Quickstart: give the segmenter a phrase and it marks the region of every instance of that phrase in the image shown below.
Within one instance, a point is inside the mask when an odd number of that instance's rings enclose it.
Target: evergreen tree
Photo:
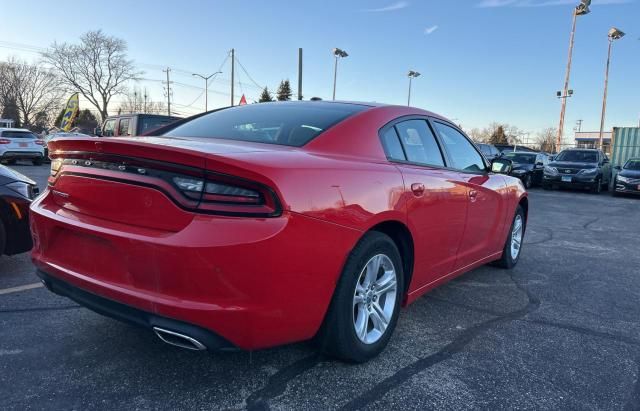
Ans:
[[[280,101],[287,101],[291,100],[292,93],[289,80],[282,80],[277,91],[277,100]]]
[[[88,109],[83,109],[85,110],[80,111],[77,116],[74,122],[74,126],[78,127],[84,132],[93,133],[93,131],[98,125],[98,121],[95,115]]]
[[[503,126],[499,126],[491,135],[489,139],[489,143],[492,144],[508,144],[508,139]]]
[[[262,92],[260,96],[259,101],[261,103],[266,102],[270,102],[274,101],[272,96],[267,87],[265,87]]]

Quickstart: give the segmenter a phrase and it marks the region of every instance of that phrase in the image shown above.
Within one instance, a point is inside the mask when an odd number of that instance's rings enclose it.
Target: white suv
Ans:
[[[0,128],[0,161],[7,162],[12,165],[16,160],[23,159],[31,160],[34,165],[42,165],[44,158],[44,141],[35,134],[27,129],[9,128]]]

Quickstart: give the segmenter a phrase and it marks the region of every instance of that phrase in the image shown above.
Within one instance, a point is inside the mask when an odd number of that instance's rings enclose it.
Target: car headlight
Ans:
[[[31,199],[32,199],[33,195],[33,193],[31,189],[30,190],[30,185],[21,181],[18,181],[7,184],[6,187],[26,198]]]
[[[558,174],[558,172],[557,168],[548,166],[545,166],[544,168],[544,172],[545,174],[556,175]]]
[[[591,168],[589,169],[584,169],[580,170],[578,174],[589,175],[595,174],[599,171],[598,170],[597,168]]]
[[[616,178],[616,180],[624,183],[629,183],[631,179],[623,176],[618,175]]]

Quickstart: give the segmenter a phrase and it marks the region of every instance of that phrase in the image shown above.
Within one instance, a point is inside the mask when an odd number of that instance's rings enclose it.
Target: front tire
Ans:
[[[532,176],[529,174],[528,174],[524,177],[523,184],[526,189],[530,189],[532,186]]]
[[[396,326],[404,289],[404,279],[400,254],[394,242],[385,234],[373,231],[366,234],[356,246],[349,256],[337,285],[331,304],[319,335],[319,341],[324,351],[340,359],[351,362],[362,363],[378,355],[387,345]]]
[[[2,221],[0,218],[0,258],[4,254],[6,242],[6,232]]]
[[[521,253],[523,240],[526,227],[526,220],[524,212],[521,206],[518,205],[510,230],[509,234],[505,242],[501,259],[497,260],[494,264],[499,267],[510,269],[514,267],[519,260]]]

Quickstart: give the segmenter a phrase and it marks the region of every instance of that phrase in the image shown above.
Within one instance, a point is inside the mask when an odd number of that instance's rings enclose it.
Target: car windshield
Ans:
[[[235,107],[219,110],[194,119],[176,127],[165,134],[167,136],[220,138],[226,139],[294,146],[303,146],[325,130],[352,115],[364,110],[366,106],[351,104],[311,102],[309,103],[261,103]]]
[[[590,163],[594,163],[598,162],[597,152],[592,151],[568,150],[560,153],[556,156],[555,161],[575,162]]]
[[[629,170],[636,170],[640,171],[640,159],[635,159],[633,160],[628,160],[626,164],[625,164],[623,168]]]
[[[3,131],[2,133],[2,137],[9,138],[21,138],[36,139],[37,137],[34,133],[27,131]]]
[[[515,163],[526,164],[535,164],[536,154],[511,153],[507,153],[506,152],[505,157]]]

